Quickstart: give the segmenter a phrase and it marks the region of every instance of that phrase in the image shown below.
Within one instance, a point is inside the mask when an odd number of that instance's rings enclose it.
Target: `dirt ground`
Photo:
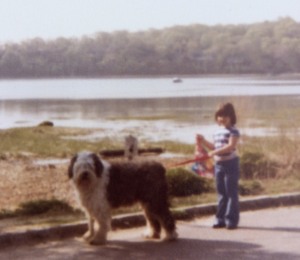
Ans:
[[[75,203],[73,190],[67,177],[67,164],[54,164],[38,165],[29,160],[24,160],[11,159],[7,160],[0,160],[0,166],[1,170],[0,175],[0,210],[5,209],[15,209],[21,202],[31,201],[41,199],[51,199],[55,198],[61,200],[67,201],[73,205]]]

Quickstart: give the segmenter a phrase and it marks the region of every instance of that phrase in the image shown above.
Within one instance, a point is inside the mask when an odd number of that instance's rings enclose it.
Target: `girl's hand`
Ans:
[[[214,151],[209,151],[207,155],[210,157],[213,157],[215,155]]]
[[[211,150],[215,149],[214,144],[211,142],[207,140],[206,140],[204,136],[200,134],[196,134],[196,138],[197,144],[203,146],[207,149]]]
[[[200,134],[196,134],[196,139],[197,141],[202,142],[204,140],[204,136]]]

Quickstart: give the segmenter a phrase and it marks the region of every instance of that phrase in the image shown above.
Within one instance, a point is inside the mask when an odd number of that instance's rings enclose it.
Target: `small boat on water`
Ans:
[[[182,81],[182,79],[178,77],[174,78],[173,79],[173,83],[181,83]]]

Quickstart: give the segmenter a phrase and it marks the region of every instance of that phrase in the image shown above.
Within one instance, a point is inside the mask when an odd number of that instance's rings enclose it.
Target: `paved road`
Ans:
[[[210,227],[214,217],[202,218],[189,222],[178,222],[178,231],[181,238],[176,242],[161,242],[145,241],[141,238],[141,234],[144,228],[137,228],[126,230],[115,231],[110,233],[110,242],[105,246],[89,246],[76,239],[70,239],[29,246],[11,247],[1,250],[0,255],[0,259],[6,260],[17,259],[82,259],[86,260],[93,259],[146,259],[210,259],[251,260],[256,259],[263,260],[267,259],[278,260],[300,259],[300,206],[295,206],[244,212],[241,215],[241,219],[240,228],[236,230],[215,230]]]

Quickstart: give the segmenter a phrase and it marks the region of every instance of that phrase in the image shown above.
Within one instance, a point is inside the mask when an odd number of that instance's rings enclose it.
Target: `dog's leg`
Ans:
[[[177,235],[175,221],[168,207],[164,207],[166,208],[161,209],[158,217],[160,222],[166,233],[166,238],[165,236],[164,241],[173,241],[177,239],[178,237],[178,233]]]
[[[92,245],[102,245],[106,243],[107,239],[107,234],[110,229],[111,219],[111,217],[110,212],[106,212],[105,216],[101,215],[96,216],[96,220],[98,224],[99,228],[95,235],[90,239],[89,243]]]
[[[160,238],[161,226],[160,222],[157,219],[152,213],[149,209],[149,206],[145,205],[142,205],[144,212],[147,224],[147,227],[144,233],[144,237],[147,239],[158,239]]]
[[[87,241],[88,241],[93,237],[95,233],[94,228],[94,220],[87,212],[88,220],[88,231],[83,235],[83,239]]]
[[[167,236],[163,239],[166,241],[172,241],[177,239],[178,235],[176,231],[176,228],[175,221],[168,207],[168,202],[165,203],[161,201],[160,202],[154,203],[149,204],[146,211],[149,212],[150,219],[152,219],[152,223],[159,223],[161,227],[165,230]]]

